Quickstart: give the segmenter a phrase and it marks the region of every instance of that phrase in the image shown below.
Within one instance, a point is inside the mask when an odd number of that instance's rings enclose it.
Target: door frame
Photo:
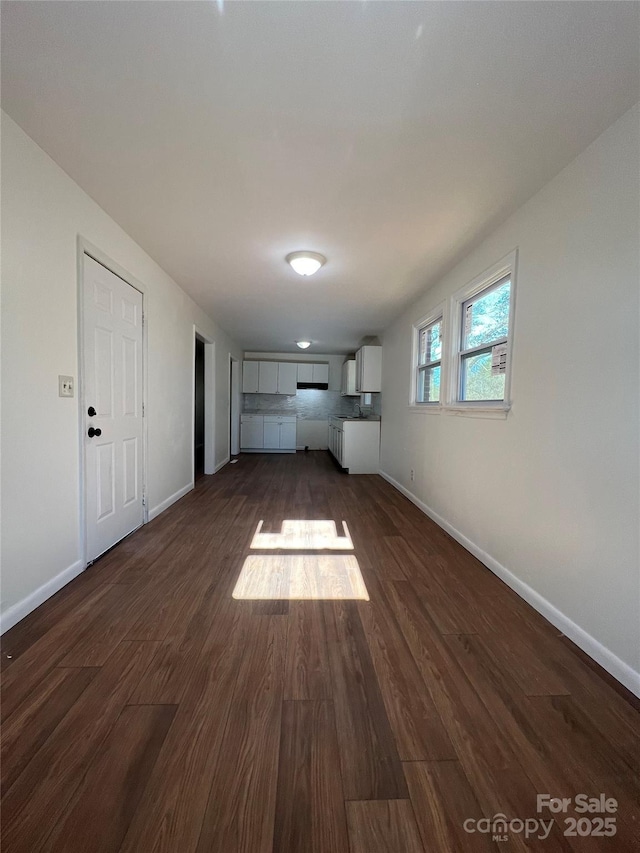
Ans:
[[[229,417],[229,456],[235,456],[240,454],[240,372],[241,361],[229,354],[230,366],[229,403],[230,408]]]
[[[105,253],[81,235],[77,236],[77,356],[78,372],[77,391],[78,413],[79,465],[79,514],[80,556],[85,568],[89,565],[87,558],[87,520],[86,503],[87,493],[84,434],[86,402],[84,392],[84,379],[85,375],[84,350],[84,256],[87,255],[142,294],[143,323],[142,328],[142,395],[143,417],[142,442],[142,469],[143,525],[147,523],[149,511],[147,494],[148,472],[147,429],[148,352],[147,341],[147,329],[145,319],[147,290],[143,283],[137,279]]]
[[[194,323],[193,328],[192,361],[192,369],[191,428],[191,454],[192,476],[191,487],[195,487],[195,360],[196,338],[201,339],[205,345],[204,400],[205,421],[204,452],[204,475],[215,474],[215,441],[216,431],[215,427],[216,379],[216,342],[199,327]]]

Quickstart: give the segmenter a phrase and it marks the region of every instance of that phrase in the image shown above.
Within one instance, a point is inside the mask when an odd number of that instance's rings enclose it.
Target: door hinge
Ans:
[[[146,416],[145,415],[145,405],[143,401],[142,406],[142,417]]]
[[[146,497],[144,494],[142,497],[142,503],[143,507],[146,507]]]

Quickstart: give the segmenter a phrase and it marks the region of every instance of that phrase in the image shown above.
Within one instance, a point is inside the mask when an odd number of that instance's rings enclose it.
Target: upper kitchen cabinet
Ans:
[[[297,364],[294,362],[280,362],[278,365],[278,389],[277,394],[294,395],[297,393]]]
[[[328,363],[307,363],[297,363],[297,383],[303,385],[312,384],[316,385],[323,384],[328,384],[329,380],[329,367]]]
[[[252,393],[292,395],[297,394],[297,364],[293,362],[245,361],[243,363],[243,393]]]
[[[356,364],[355,373],[356,391],[360,393],[381,392],[382,346],[367,345],[360,348],[356,353]]]
[[[296,395],[298,387],[327,388],[329,380],[329,363],[299,363],[292,361],[281,362],[271,361],[256,361],[244,360],[243,365],[243,393],[250,393]]]
[[[243,393],[257,393],[259,389],[259,362],[255,361],[243,361],[243,376],[242,383]]]
[[[302,383],[309,383],[313,382],[313,369],[314,365],[311,363],[297,363],[297,382]]]
[[[271,362],[261,361],[259,364],[259,377],[258,392],[264,394],[278,394],[278,368],[279,366],[277,362]]]
[[[356,362],[353,358],[344,362],[342,366],[342,377],[341,392],[342,396],[356,396],[360,393],[356,389]]]

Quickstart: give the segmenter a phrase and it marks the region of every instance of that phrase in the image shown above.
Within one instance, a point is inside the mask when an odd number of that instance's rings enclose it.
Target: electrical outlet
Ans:
[[[410,472],[410,480],[413,482],[415,479],[415,473],[414,469],[411,469]]]
[[[70,376],[59,375],[59,397],[74,397],[74,378]]]

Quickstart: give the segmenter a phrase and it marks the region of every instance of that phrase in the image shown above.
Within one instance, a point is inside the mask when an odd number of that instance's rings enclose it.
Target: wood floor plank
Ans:
[[[340,767],[332,702],[325,701],[284,701],[280,747],[273,853],[349,853],[345,809],[340,780]]]
[[[446,636],[445,642],[491,717],[500,720],[503,739],[519,757],[522,766],[537,791],[554,791],[557,797],[571,797],[577,782],[576,778],[566,773],[566,766],[557,762],[550,744],[541,734],[536,723],[536,715],[528,699],[510,677],[509,673],[503,672],[498,661],[494,658],[481,637],[476,635]]]
[[[30,648],[49,631],[64,622],[77,606],[86,605],[92,596],[100,597],[104,592],[104,583],[93,575],[89,569],[81,574],[33,611],[29,615],[3,634],[0,640],[2,651],[1,659],[3,672],[13,666],[24,651]]]
[[[378,681],[401,760],[449,759],[458,757],[425,683],[408,647],[389,604],[382,584],[373,581],[370,585],[371,602],[359,604],[358,607]]]
[[[122,853],[139,853],[140,849],[158,853],[193,853],[197,846],[212,779],[219,762],[219,756],[238,673],[238,663],[245,645],[244,613],[229,600],[217,613],[200,656],[154,768],[138,809],[121,847]]]
[[[287,600],[276,600],[272,601],[252,601],[252,612],[254,615],[275,616],[279,615],[284,616],[288,615],[290,602]]]
[[[451,654],[420,601],[415,596],[407,595],[401,584],[391,584],[393,605],[400,625],[416,663],[421,671],[466,775],[483,810],[491,815],[499,812],[517,815],[535,813],[536,803],[536,790],[519,762],[513,749],[502,737],[499,720],[495,720],[487,710]],[[526,850],[526,846],[520,837],[512,840],[514,849]]]
[[[539,654],[541,638],[524,631],[508,630],[508,626],[498,617],[494,626],[494,630],[482,632],[483,641],[500,667],[509,673],[510,677],[519,684],[524,695],[568,695],[570,691],[564,682],[548,664],[545,658]]]
[[[424,606],[428,611],[434,623],[441,634],[476,633],[481,630],[484,624],[474,604],[469,598],[469,594],[462,594],[456,588],[450,577],[451,573],[442,559],[436,556],[420,558],[409,544],[403,541],[396,544],[396,554],[401,560],[410,579],[407,583],[420,598]]]
[[[54,668],[43,679],[30,695],[29,700],[19,707],[2,726],[2,742],[0,763],[2,783],[2,796],[6,793],[67,713],[73,706],[98,672],[97,668],[70,669],[66,668]]]
[[[574,782],[574,788],[581,786],[581,792],[588,793],[595,791],[597,796],[602,792],[617,800],[618,808],[616,814],[617,831],[616,836],[616,850],[640,850],[640,775],[638,766],[640,759],[640,750],[622,754],[618,749],[616,743],[610,739],[608,731],[598,729],[584,710],[572,697],[562,696],[530,697],[528,701],[534,723],[555,761]]]
[[[284,699],[301,700],[331,698],[332,692],[324,616],[323,603],[318,601],[290,601],[284,693]]]
[[[341,763],[345,799],[403,799],[408,795],[396,746],[356,605],[350,602],[332,602],[326,604],[325,617]]]
[[[477,694],[493,718],[501,720],[502,739],[512,747],[527,775],[538,792],[554,792],[554,796],[572,798],[588,785],[589,777],[563,749],[568,740],[583,741],[576,749],[578,755],[590,748],[592,762],[616,754],[617,760],[603,763],[597,776],[601,785],[607,780],[606,785],[612,794],[621,796],[621,825],[625,825],[625,817],[635,814],[640,826],[640,786],[633,781],[640,777],[640,754],[623,754],[615,738],[611,738],[607,729],[600,731],[570,697],[524,697],[504,673],[478,635],[446,637],[446,642],[476,690]],[[599,841],[593,836],[580,840],[580,851],[600,850]],[[558,841],[563,826],[560,820],[551,837]],[[554,731],[558,733],[562,742],[559,747],[555,744]],[[563,730],[560,719],[570,728],[571,734]],[[615,779],[609,775],[607,767],[615,769]],[[551,709],[559,712],[554,720]],[[631,794],[635,786],[636,800]],[[626,836],[621,830],[620,839]],[[640,844],[640,835],[635,838]]]
[[[91,628],[80,637],[60,662],[60,666],[75,667],[102,666],[122,640],[139,640],[154,639],[151,631],[145,632],[147,636],[131,637],[131,626],[146,618],[150,618],[154,612],[154,606],[160,606],[157,602],[164,601],[166,606],[175,606],[176,599],[175,595],[168,594],[159,581],[154,585],[152,590],[121,584],[116,587],[122,594],[111,608],[103,610],[92,623]]]
[[[535,817],[537,792],[558,796],[603,792],[619,801],[616,839],[563,836],[560,822],[542,844],[515,834],[498,848],[531,853],[639,850],[639,710],[547,621],[387,482],[375,475],[347,476],[323,452],[286,455],[245,455],[213,476],[203,476],[188,495],[119,544],[4,637],[3,680],[3,849],[17,853],[69,848],[141,853],[315,853],[429,850],[434,853],[483,849],[485,838],[460,833],[467,816]],[[346,522],[362,574],[369,590],[370,601],[237,601],[231,597],[260,521],[264,532],[278,532],[286,520]],[[304,549],[299,549],[311,570],[317,558],[341,552]],[[176,705],[170,712],[145,705]]]
[[[153,649],[151,644],[123,643],[83,693],[83,701],[74,705],[6,794],[2,801],[3,845],[12,851],[34,851],[39,849],[51,831],[54,823],[60,819],[86,771],[96,750],[108,734],[127,702],[134,686],[148,665]],[[34,820],[34,815],[46,815],[46,820]]]
[[[280,617],[253,617],[250,621],[232,703],[202,825],[197,849],[198,853],[220,850],[226,853],[271,853],[273,841],[277,779],[277,760],[279,752],[286,643],[286,622]]]
[[[209,633],[212,622],[217,616],[220,606],[219,590],[221,583],[221,578],[210,579],[205,575],[203,583],[192,583],[189,608],[182,608],[179,621],[172,626],[165,639],[161,642],[147,670],[140,681],[130,700],[130,704],[178,704],[190,682],[202,648]]]
[[[46,843],[48,853],[76,853],[81,850],[97,853],[110,853],[119,849],[135,811],[174,716],[176,707],[167,705],[147,706],[136,705],[125,707],[110,733],[97,752],[84,779],[63,819],[61,819]]]
[[[464,828],[465,821],[481,819],[484,815],[461,766],[458,761],[404,763],[404,770],[417,823],[425,850],[441,853],[458,853],[463,850],[472,853],[498,850],[498,845],[487,834],[466,832]]]
[[[416,853],[425,853],[426,848],[422,845],[410,800],[393,800],[379,801],[372,800],[367,802],[351,801],[346,804],[351,853]]]
[[[95,621],[99,620],[104,612],[112,612],[119,607],[126,593],[126,587],[122,585],[104,585],[93,591],[85,601],[80,602],[64,620],[56,624],[29,648],[23,652],[18,660],[3,676],[0,715],[3,722],[8,717],[40,682],[53,667],[59,664],[62,659],[77,642],[92,631],[92,627]]]

